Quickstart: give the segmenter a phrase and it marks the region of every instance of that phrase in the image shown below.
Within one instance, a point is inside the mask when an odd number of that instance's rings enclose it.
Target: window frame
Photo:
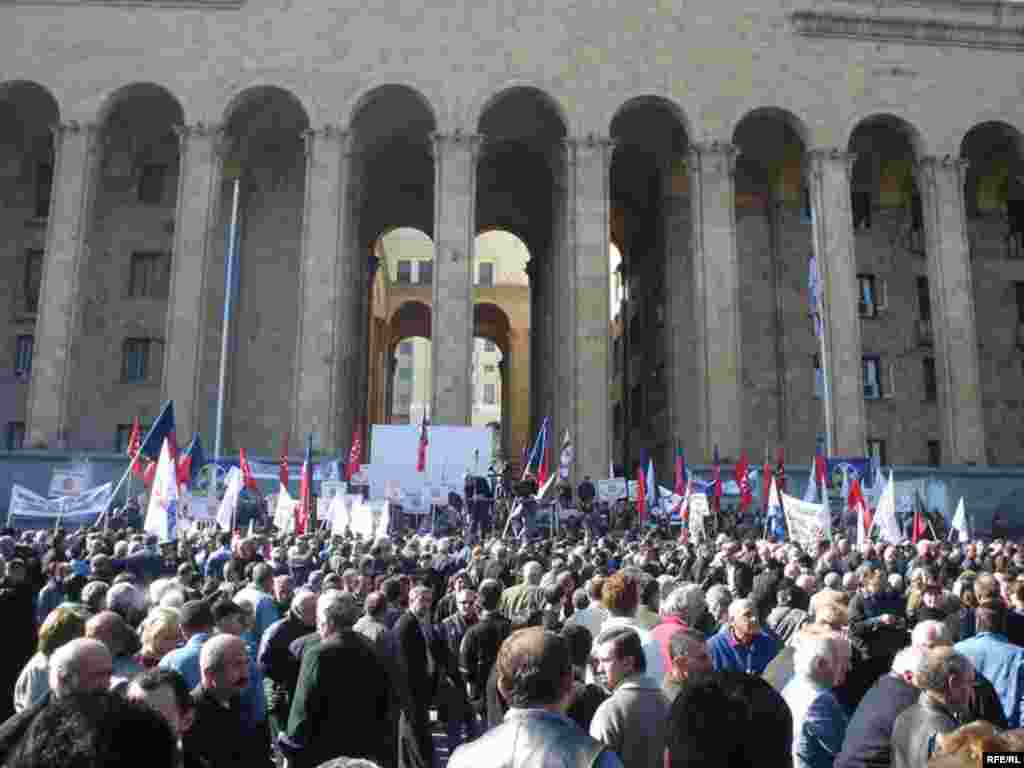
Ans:
[[[128,384],[144,384],[148,383],[152,374],[153,339],[141,337],[130,337],[125,339],[122,345],[122,382]],[[130,350],[136,347],[141,353],[141,375],[137,376],[129,368]]]
[[[48,219],[52,202],[54,166],[52,162],[38,162],[35,167],[36,172],[33,196],[34,213],[36,219]]]
[[[864,400],[880,400],[884,398],[885,394],[882,384],[883,379],[882,372],[882,363],[880,355],[872,354],[867,355],[862,355],[862,385],[864,388]],[[867,385],[867,375],[869,363],[874,363],[875,379],[875,385],[878,393],[873,396],[869,396]]]
[[[18,334],[15,339],[14,374],[19,377],[27,377],[31,375],[31,371],[34,354],[34,334]],[[23,358],[25,355],[22,348],[27,346],[27,365]]]
[[[497,405],[497,388],[495,382],[484,382],[483,384],[482,401],[484,405]]]
[[[428,285],[433,283],[433,260],[421,260],[416,263],[416,284]],[[428,273],[425,276],[424,272]]]
[[[5,446],[7,451],[16,451],[23,450],[26,436],[25,429],[25,422],[21,421],[8,421],[5,436]]]
[[[923,395],[924,402],[936,402],[938,393],[938,381],[935,356],[927,355],[922,358],[922,369],[923,381],[922,385]]]
[[[169,260],[166,252],[155,250],[133,250],[129,258],[128,298],[141,299],[166,300],[168,292],[169,273],[168,266]],[[145,280],[137,280],[137,274],[145,274]]]

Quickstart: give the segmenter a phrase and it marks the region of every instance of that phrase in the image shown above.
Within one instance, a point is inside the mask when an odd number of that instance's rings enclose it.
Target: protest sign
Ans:
[[[613,503],[626,497],[627,491],[627,487],[625,478],[598,479],[595,483],[598,499],[608,503]]]
[[[790,538],[803,546],[806,551],[815,551],[819,541],[831,539],[831,521],[827,505],[811,503],[783,493],[781,494],[782,504],[786,519],[787,528]]]

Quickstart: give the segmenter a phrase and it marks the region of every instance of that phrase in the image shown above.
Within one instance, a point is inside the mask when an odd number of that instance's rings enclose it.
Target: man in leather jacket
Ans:
[[[498,687],[504,700],[511,704],[503,722],[480,738],[458,748],[449,761],[450,768],[541,768],[552,765],[571,766],[575,768],[622,768],[622,762],[616,754],[591,737],[566,715],[574,690],[573,672],[568,644],[562,637],[537,626],[514,632],[502,645],[496,665]]]

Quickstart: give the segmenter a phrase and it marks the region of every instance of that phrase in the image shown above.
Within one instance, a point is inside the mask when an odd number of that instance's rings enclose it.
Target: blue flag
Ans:
[[[173,401],[168,401],[140,444],[140,454],[154,461],[158,461],[165,438],[169,438],[171,456],[172,460],[177,458],[177,445],[175,433],[175,421]]]

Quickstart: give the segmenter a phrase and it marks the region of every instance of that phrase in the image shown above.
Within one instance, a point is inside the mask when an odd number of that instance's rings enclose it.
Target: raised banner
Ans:
[[[819,540],[831,540],[831,523],[830,514],[826,505],[811,503],[784,493],[780,495],[790,539],[800,544],[806,551],[815,552]]]
[[[49,526],[59,521],[77,526],[90,525],[109,507],[112,495],[112,483],[108,483],[75,495],[63,496],[57,499],[47,499],[18,484],[12,485],[9,509],[9,521],[21,520],[23,524],[27,521],[35,520],[41,524]]]
[[[48,492],[50,497],[74,496],[85,493],[91,483],[92,470],[88,463],[82,462],[76,464],[54,467]]]
[[[688,522],[690,537],[690,542],[694,544],[700,544],[706,538],[705,523],[705,519],[710,515],[710,509],[708,500],[706,494],[700,493],[692,493],[689,498],[689,511]]]
[[[598,499],[608,503],[613,503],[622,499],[626,498],[627,491],[626,478],[612,478],[610,479],[602,479],[595,481],[596,490]]]

